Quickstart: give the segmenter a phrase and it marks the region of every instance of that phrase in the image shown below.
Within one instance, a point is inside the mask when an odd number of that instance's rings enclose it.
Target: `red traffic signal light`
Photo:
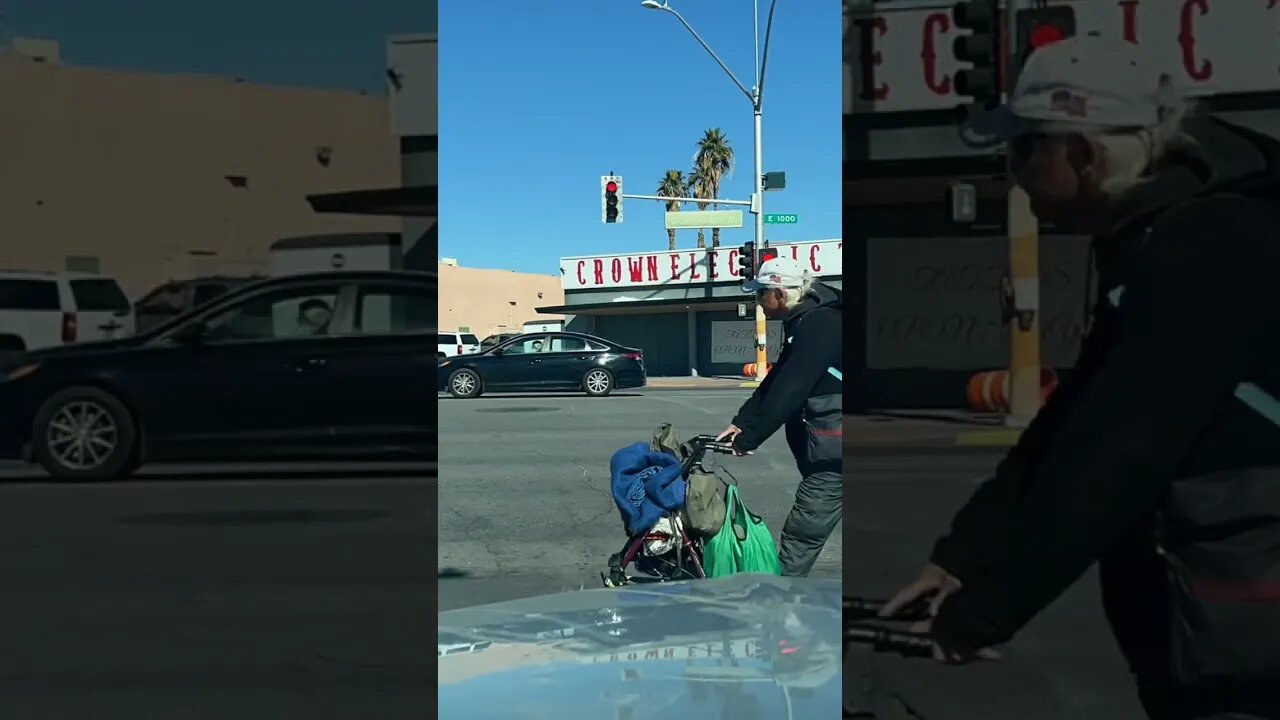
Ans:
[[[1076,18],[1074,8],[1062,5],[1020,10],[1017,15],[1017,56],[1020,62],[1024,62],[1032,52],[1074,36],[1076,32]]]
[[[757,269],[767,261],[777,258],[779,255],[779,251],[775,248],[764,248],[759,253],[759,261],[757,265]]]
[[[617,191],[617,183],[613,181],[609,181],[606,185],[606,192],[613,193]]]
[[[1064,31],[1055,26],[1049,25],[1041,25],[1032,29],[1029,35],[1028,42],[1030,49],[1038,49],[1060,41],[1066,38]]]

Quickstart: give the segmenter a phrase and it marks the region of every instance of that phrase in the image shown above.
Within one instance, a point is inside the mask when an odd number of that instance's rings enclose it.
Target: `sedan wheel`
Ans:
[[[451,376],[448,385],[450,394],[457,398],[474,398],[480,394],[481,385],[479,376],[473,371],[468,369],[460,369]]]
[[[77,387],[59,392],[45,402],[37,414],[33,429],[33,442],[37,461],[55,478],[75,480],[106,480],[126,475],[131,471],[136,455],[136,430],[134,422],[125,406],[113,395],[95,387]]]
[[[609,395],[613,388],[613,379],[610,372],[601,368],[596,368],[587,372],[584,377],[582,385],[584,390],[588,395],[597,397]]]

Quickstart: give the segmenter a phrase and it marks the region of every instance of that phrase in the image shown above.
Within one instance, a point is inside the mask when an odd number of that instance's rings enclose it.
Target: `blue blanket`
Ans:
[[[682,476],[679,461],[670,454],[651,451],[648,443],[634,443],[615,452],[610,461],[612,493],[628,534],[633,535],[649,530],[666,512],[674,512],[684,507],[686,494],[686,483]]]

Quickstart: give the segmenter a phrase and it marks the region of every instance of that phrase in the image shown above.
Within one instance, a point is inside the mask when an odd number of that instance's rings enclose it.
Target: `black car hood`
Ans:
[[[757,717],[774,719],[836,717],[840,707],[840,581],[742,575],[721,579],[641,585],[544,596],[440,613],[438,636],[439,715],[454,720],[507,720],[514,717],[553,717],[563,720],[627,717],[626,708],[634,708],[636,717]]]

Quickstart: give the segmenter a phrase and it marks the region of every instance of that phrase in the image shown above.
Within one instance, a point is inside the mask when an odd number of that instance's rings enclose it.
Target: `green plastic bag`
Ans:
[[[777,548],[770,532],[761,517],[750,512],[742,501],[736,485],[728,485],[725,501],[728,512],[728,518],[719,531],[704,544],[703,562],[706,578],[723,577],[741,573],[781,575],[781,571]]]

